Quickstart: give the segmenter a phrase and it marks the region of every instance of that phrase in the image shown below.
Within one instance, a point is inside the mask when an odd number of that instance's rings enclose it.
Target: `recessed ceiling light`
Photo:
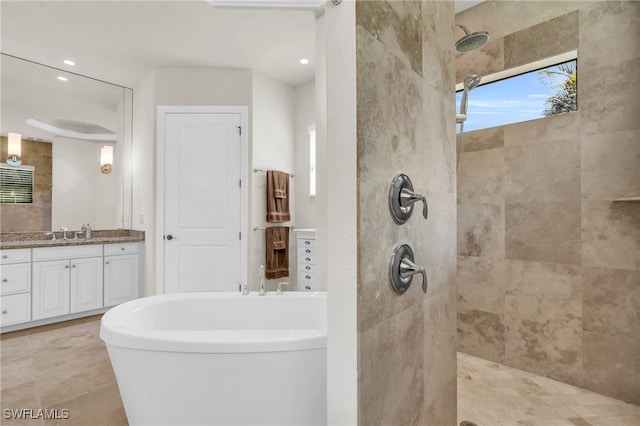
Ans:
[[[63,76],[58,76],[57,79],[61,81],[65,81],[64,82],[68,81],[68,78],[67,78]]]
[[[305,58],[299,60],[300,64],[306,65],[309,64],[309,60]]]
[[[71,60],[67,59],[66,58],[63,62],[67,65],[71,66],[75,66],[75,62]]]

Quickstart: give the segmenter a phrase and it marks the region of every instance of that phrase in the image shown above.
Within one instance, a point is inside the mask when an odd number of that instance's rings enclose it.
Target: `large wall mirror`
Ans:
[[[57,230],[64,226],[72,230],[79,229],[82,223],[90,223],[93,229],[131,228],[131,198],[132,90],[127,88],[8,55],[1,54],[1,118],[0,171],[4,177],[21,168],[34,170],[33,195],[31,202],[12,202],[10,197],[0,200],[0,229],[4,232],[15,232]],[[8,133],[20,134],[20,165],[8,160]],[[114,154],[110,167],[101,167],[101,155],[110,151]],[[8,180],[3,177],[3,184],[7,190]]]

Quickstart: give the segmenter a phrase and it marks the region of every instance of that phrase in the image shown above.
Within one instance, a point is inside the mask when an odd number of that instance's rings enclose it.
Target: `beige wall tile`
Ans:
[[[638,128],[638,111],[640,111],[640,97],[632,95],[635,89],[640,86],[640,57],[615,65],[610,65],[604,61],[601,67],[580,71],[578,78],[578,107],[580,111],[582,123],[580,130],[583,134],[601,134]]]
[[[455,376],[454,329],[454,295],[456,264],[455,152],[452,44],[453,26],[453,4],[449,2],[391,2],[359,2],[356,6],[358,189],[358,326],[359,333],[358,423],[362,425],[415,424],[431,423],[433,418],[443,415],[455,418],[455,405],[441,396],[451,394],[449,385]],[[388,267],[391,251],[398,243],[410,243],[417,263],[426,268],[429,284],[427,296],[422,293],[419,277],[415,277],[411,288],[403,295],[396,295],[389,282]],[[411,178],[415,191],[426,196],[429,204],[429,217],[427,221],[421,216],[422,204],[416,205],[413,216],[403,225],[394,224],[388,206],[388,192],[392,177],[401,171]],[[427,404],[432,402],[434,415],[427,415]],[[437,323],[426,330],[424,325],[429,323],[424,316]],[[425,365],[425,352],[428,348],[430,359]],[[439,379],[428,382],[432,376]]]
[[[580,135],[579,131],[581,124],[581,106],[577,112],[569,113],[518,123],[511,124],[504,126],[504,143],[506,147],[541,143],[562,140],[574,139]]]
[[[557,17],[517,32],[506,35],[504,39],[504,68],[508,69],[573,50],[578,48],[579,22],[578,24],[579,11],[574,11],[568,14]]]
[[[365,425],[415,424],[421,413],[424,394],[424,375],[423,358],[424,334],[422,305],[417,305],[361,333],[359,339],[359,356],[360,360],[359,381],[359,423]]]
[[[457,343],[459,351],[493,361],[503,363],[505,360],[505,331],[504,316],[492,313],[475,310],[466,310],[458,309],[457,318]]]
[[[634,270],[640,270],[640,203],[614,203],[609,201],[583,200],[582,205],[582,265],[586,267],[593,267]]]
[[[583,356],[581,318],[568,318],[561,320],[547,320],[543,318],[536,320],[520,318],[509,319],[505,318],[506,331],[505,356],[505,364],[514,367],[579,386],[581,386],[583,379],[582,370]]]
[[[422,76],[422,22],[421,3],[416,1],[365,1],[356,3],[356,24],[367,31],[376,39],[383,43],[388,51],[391,52],[407,64],[418,74]]]
[[[424,375],[424,406],[429,407],[435,402],[451,382],[451,378],[456,376],[456,308],[455,299],[450,296],[449,292],[444,292],[432,297],[427,298],[423,305],[423,327],[425,336],[423,349],[424,371],[429,373]],[[428,423],[435,422],[434,418]]]
[[[504,178],[506,173],[505,162],[505,153],[503,148],[469,152],[463,152],[458,169],[458,192],[457,196],[458,204],[503,203],[505,198],[504,189]]]
[[[505,243],[507,259],[579,265],[581,249],[580,244],[580,202],[570,201],[551,203],[547,202],[513,203],[507,204],[505,208]]]
[[[606,335],[631,341],[635,340],[640,350],[640,272],[615,269],[583,268],[583,295],[582,299],[583,307],[583,329],[595,334]]]
[[[582,135],[581,140],[581,186],[583,199],[611,200],[621,197],[637,196],[640,192],[640,129],[631,130],[599,135]]]
[[[505,127],[502,126],[485,129],[477,130],[463,133],[463,152],[470,152],[504,147]]]
[[[578,266],[522,261],[507,260],[506,265],[505,321],[509,323],[518,319],[543,320],[566,320],[582,318],[582,283],[581,270]]]
[[[504,149],[504,158],[505,170],[504,197],[507,203],[556,202],[580,201],[580,145],[579,140],[575,138],[531,145],[508,147]]]
[[[581,6],[580,15],[580,21],[579,40],[581,48],[579,61],[580,71],[600,67],[605,64],[617,66],[624,62],[635,59],[640,58],[640,44],[636,41],[640,40],[640,3],[633,1],[617,1],[601,2],[596,1],[592,2],[586,2]]]
[[[633,404],[640,405],[640,363],[640,348],[638,344],[637,336],[630,340],[622,336],[614,334],[594,332],[585,330],[583,337],[584,361],[584,386],[589,389],[602,394],[611,396]]]
[[[504,259],[505,253],[505,213],[503,204],[458,204],[458,255],[463,256],[480,256],[489,258]]]
[[[480,257],[474,257],[458,256],[457,281],[457,306],[459,310],[476,310],[493,313],[500,315],[504,315],[505,307],[505,260],[499,259],[492,259]]]

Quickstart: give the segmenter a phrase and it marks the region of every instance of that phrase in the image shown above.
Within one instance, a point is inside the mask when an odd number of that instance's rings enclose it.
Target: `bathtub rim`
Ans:
[[[311,328],[305,329],[262,329],[240,330],[151,330],[134,328],[127,324],[128,317],[145,308],[158,303],[169,303],[186,299],[259,297],[256,291],[247,296],[241,296],[239,292],[220,292],[210,293],[192,292],[150,296],[130,301],[114,307],[105,313],[100,322],[100,337],[108,347],[113,346],[135,350],[187,353],[218,353],[222,354],[296,351],[301,350],[326,350],[327,332],[326,328],[320,329]],[[286,292],[282,295],[269,294],[263,297],[306,298],[320,298],[326,300],[326,292]]]

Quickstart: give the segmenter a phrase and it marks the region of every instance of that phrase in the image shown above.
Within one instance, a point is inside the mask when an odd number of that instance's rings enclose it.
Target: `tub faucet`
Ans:
[[[258,276],[260,280],[259,295],[262,296],[266,295],[267,293],[265,289],[265,269],[264,265],[260,265],[258,269]]]

